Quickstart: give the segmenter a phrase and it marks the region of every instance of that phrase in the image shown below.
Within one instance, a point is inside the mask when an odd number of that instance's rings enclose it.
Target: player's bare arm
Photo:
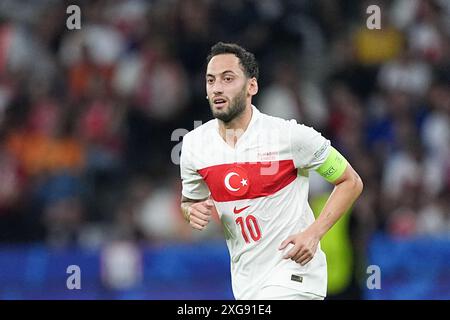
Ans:
[[[338,177],[329,177],[325,172],[329,173],[330,163],[324,163],[321,170],[316,170],[329,181],[336,186],[327,201],[322,211],[316,221],[312,224],[304,231],[290,236],[280,245],[279,249],[282,250],[290,243],[294,245],[288,253],[283,257],[286,259],[291,259],[302,265],[307,264],[314,256],[319,242],[328,231],[350,207],[359,196],[363,189],[363,184],[361,179],[357,173],[352,167],[337,151],[333,149],[334,153],[330,155],[330,158],[336,158],[341,161],[342,174],[337,173]]]
[[[209,222],[211,217],[212,209],[214,205],[212,200],[207,198],[200,200],[195,200],[187,198],[182,196],[181,210],[186,221],[189,222],[192,228],[199,230],[203,230]]]

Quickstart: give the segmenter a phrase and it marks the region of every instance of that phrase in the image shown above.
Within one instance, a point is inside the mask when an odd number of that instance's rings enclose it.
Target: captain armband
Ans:
[[[346,168],[348,163],[346,159],[332,146],[329,154],[325,161],[321,166],[316,169],[317,172],[329,182],[332,183],[341,177],[344,172]]]

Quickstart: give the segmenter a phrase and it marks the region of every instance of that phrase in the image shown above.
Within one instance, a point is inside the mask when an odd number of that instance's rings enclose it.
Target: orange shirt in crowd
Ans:
[[[61,170],[78,170],[84,167],[85,151],[82,145],[74,139],[70,138],[55,139],[41,134],[25,133],[15,133],[8,138],[7,145],[8,150],[17,157],[27,174],[34,175],[45,172],[53,172]]]

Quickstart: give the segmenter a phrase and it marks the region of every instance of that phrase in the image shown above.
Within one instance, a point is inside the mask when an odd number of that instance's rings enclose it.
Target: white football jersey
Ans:
[[[252,105],[252,117],[247,129],[238,140],[234,148],[227,144],[219,134],[218,120],[214,119],[196,128],[184,136],[180,163],[182,183],[182,193],[185,197],[196,200],[211,196],[219,214],[223,227],[231,262],[232,287],[235,299],[265,299],[260,294],[262,287],[275,285],[312,293],[326,297],[327,278],[326,259],[319,245],[314,257],[310,262],[303,266],[289,259],[283,259],[283,255],[291,249],[291,245],[281,251],[277,248],[289,236],[301,232],[314,222],[314,215],[308,203],[308,170],[317,168],[324,162],[330,150],[330,142],[314,129],[297,123],[294,119],[289,121],[263,114]]]

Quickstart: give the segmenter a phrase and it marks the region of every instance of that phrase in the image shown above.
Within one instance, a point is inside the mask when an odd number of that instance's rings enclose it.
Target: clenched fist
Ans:
[[[204,201],[191,204],[187,209],[188,213],[188,219],[190,224],[194,229],[203,230],[205,226],[209,223],[214,205],[213,201],[210,199]]]

